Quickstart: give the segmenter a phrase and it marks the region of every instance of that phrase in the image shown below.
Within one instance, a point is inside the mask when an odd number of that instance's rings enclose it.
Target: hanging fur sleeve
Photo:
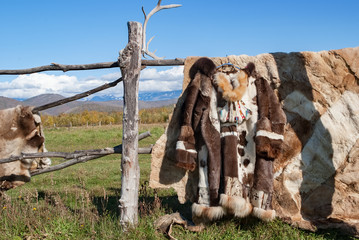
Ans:
[[[196,144],[194,135],[199,123],[200,123],[201,111],[209,107],[209,101],[203,101],[204,98],[199,96],[208,95],[207,91],[209,91],[207,88],[209,82],[211,86],[211,78],[213,75],[216,67],[212,60],[208,58],[199,58],[193,65],[189,72],[191,81],[185,91],[186,96],[182,111],[183,115],[182,123],[179,136],[176,145],[176,153],[175,160],[177,166],[192,171],[196,168],[197,152],[195,145]]]
[[[259,119],[257,123],[257,131],[255,140],[256,144],[256,148],[257,156],[259,156],[269,160],[272,160],[276,158],[281,154],[282,144],[284,140],[283,133],[284,135],[284,128],[286,121],[286,116],[283,110],[277,97],[274,92],[271,88],[268,83],[263,77],[259,77],[255,82],[257,89],[257,95],[258,109]]]

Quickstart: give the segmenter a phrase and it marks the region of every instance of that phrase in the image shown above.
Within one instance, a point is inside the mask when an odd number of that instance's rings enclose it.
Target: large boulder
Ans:
[[[275,189],[272,203],[279,218],[289,223],[304,229],[313,230],[320,228],[338,228],[348,233],[359,236],[359,176],[357,172],[359,168],[359,47],[337,50],[313,52],[271,53],[254,56],[242,55],[211,59],[218,65],[229,62],[244,68],[248,62],[254,62],[256,66],[256,72],[268,80],[280,99],[288,120],[285,133],[285,141],[282,158],[275,160]],[[153,147],[150,186],[155,188],[172,187],[177,191],[180,203],[192,199],[196,194],[196,186],[191,183],[191,179],[196,178],[196,173],[190,173],[175,167],[173,161],[175,142],[178,135],[178,114],[184,98],[180,97],[166,132]],[[189,80],[188,71],[198,57],[188,57],[185,64],[183,89],[187,86]]]

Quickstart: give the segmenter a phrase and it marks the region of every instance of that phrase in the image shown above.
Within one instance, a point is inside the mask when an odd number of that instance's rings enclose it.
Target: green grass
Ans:
[[[185,217],[190,218],[190,203],[183,205],[179,204],[175,192],[171,190],[153,190],[148,187],[148,183],[150,171],[150,155],[139,155],[139,160],[141,171],[139,209],[139,222],[138,227],[123,234],[119,221],[118,202],[121,188],[120,155],[112,155],[80,164],[55,172],[39,175],[32,178],[31,182],[19,188],[8,191],[6,196],[0,199],[0,239],[167,239],[164,235],[156,231],[153,226],[153,222],[160,216],[178,211],[182,213]],[[228,219],[215,223],[199,233],[190,232],[178,226],[173,227],[173,235],[178,239],[331,239],[351,239],[335,231],[323,231],[316,233],[308,232],[294,228],[278,220],[269,223],[265,223],[253,218],[245,219]],[[76,150],[93,149],[115,146],[122,142],[122,128],[118,126],[104,126],[102,127],[92,127],[45,129],[46,145],[49,151],[60,151],[71,152]],[[144,147],[154,143],[164,133],[164,125],[155,124],[140,126],[140,132],[151,130],[151,136],[139,142],[140,147]],[[64,160],[58,159],[53,159],[53,165]]]

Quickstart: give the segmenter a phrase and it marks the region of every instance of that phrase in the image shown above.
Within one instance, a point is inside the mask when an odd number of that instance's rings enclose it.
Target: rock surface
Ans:
[[[288,121],[285,134],[285,145],[283,151],[283,156],[275,161],[275,195],[272,202],[278,217],[287,222],[301,228],[312,230],[327,228],[337,228],[355,236],[359,236],[359,77],[359,47],[328,51],[261,54],[256,56],[239,55],[222,58],[211,58],[218,65],[229,62],[244,68],[249,61],[255,63],[257,72],[270,82],[278,95],[287,116]],[[183,96],[178,102],[171,121],[165,135],[161,137],[153,148],[150,186],[155,188],[172,187],[177,191],[180,203],[192,199],[196,194],[196,187],[190,180],[196,178],[196,173],[188,173],[175,167],[173,163],[173,154],[175,141],[178,135],[177,127],[180,121],[176,117],[183,102]],[[187,86],[189,80],[187,72],[197,57],[190,57],[186,59],[183,88]]]

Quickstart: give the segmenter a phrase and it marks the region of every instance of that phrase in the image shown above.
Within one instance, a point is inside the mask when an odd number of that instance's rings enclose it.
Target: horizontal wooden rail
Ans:
[[[66,98],[53,102],[40,106],[36,107],[31,111],[36,114],[37,113],[40,111],[42,111],[51,108],[68,103],[69,102],[77,100],[95,93],[106,89],[112,87],[116,86],[118,83],[122,81],[122,78],[120,78],[110,83],[107,83],[103,85],[88,91],[75,95],[71,97]]]
[[[103,157],[104,156],[115,153],[122,153],[122,148],[120,152],[115,152],[109,153],[112,151],[102,153],[102,154],[91,155],[83,156],[79,158],[75,158],[68,160],[65,162],[52,166],[42,169],[37,169],[33,171],[30,172],[31,176],[35,176],[41,174],[55,171],[63,169],[79,163],[83,163],[92,160]],[[138,150],[138,154],[150,154],[152,150],[151,146],[148,148],[139,148]]]
[[[79,70],[91,70],[98,69],[113,68],[117,68],[121,66],[118,61],[115,62],[107,62],[88,64],[73,65],[69,65],[54,63],[48,65],[37,67],[25,69],[4,70],[0,70],[0,75],[13,75],[28,74],[46,71],[63,71],[63,72]],[[148,60],[144,59],[140,62],[142,66],[165,66],[184,65],[184,58],[177,58],[175,59],[162,59]]]
[[[122,144],[111,148],[98,149],[88,150],[81,150],[70,153],[64,152],[50,152],[28,153],[22,153],[17,156],[13,156],[4,159],[0,159],[0,164],[2,164],[20,160],[29,159],[48,157],[57,157],[67,159],[72,159],[70,160],[76,159],[80,161],[80,163],[82,159],[92,158],[93,157],[97,158],[111,154],[122,154]],[[138,135],[138,141],[139,141],[147,137],[151,136],[150,132],[148,131]],[[151,153],[147,151],[152,148],[143,148],[142,150],[140,147],[138,153],[142,154]]]
[[[96,152],[95,155],[90,155],[86,154],[80,157],[71,159],[59,164],[42,169],[38,169],[30,172],[31,176],[35,176],[37,175],[55,171],[63,169],[79,163],[83,163],[92,160],[103,157],[104,156],[115,153],[122,153],[122,144],[119,145],[113,148],[100,149],[96,150],[90,150],[80,151],[83,152]],[[148,148],[139,148],[138,150],[138,154],[150,154],[152,150],[152,147]],[[139,141],[149,136],[150,136],[150,132],[146,131],[148,132],[143,133],[138,136],[138,141]],[[78,153],[73,153],[76,154]]]

